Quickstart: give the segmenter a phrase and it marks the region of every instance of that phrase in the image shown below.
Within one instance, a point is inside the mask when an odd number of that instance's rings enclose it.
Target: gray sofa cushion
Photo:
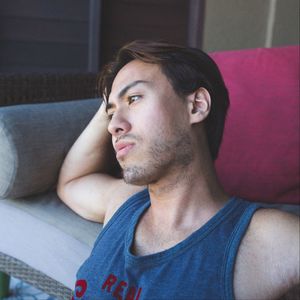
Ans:
[[[21,261],[72,289],[74,288],[75,278],[76,273],[81,265],[90,254],[93,245],[95,240],[102,228],[101,224],[88,221],[80,217],[70,210],[63,202],[59,200],[55,192],[50,192],[28,198],[24,198],[16,200],[8,199],[0,199],[0,221],[1,219],[0,232],[1,239],[0,246],[0,252],[7,254]]]
[[[32,104],[3,107],[0,108],[0,198],[8,197],[13,198],[25,197],[46,191],[54,187],[56,183],[60,167],[66,154],[71,146],[100,106],[100,99],[86,99],[82,100],[44,104]]]

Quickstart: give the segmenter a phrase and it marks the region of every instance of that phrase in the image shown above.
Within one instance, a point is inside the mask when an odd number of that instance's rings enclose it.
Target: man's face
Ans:
[[[156,182],[171,172],[175,172],[190,164],[193,156],[187,101],[176,94],[167,78],[161,71],[158,65],[144,63],[135,59],[123,67],[119,72],[114,80],[109,98],[107,109],[108,114],[111,118],[108,129],[112,136],[112,140],[118,162],[123,170],[123,175],[126,182],[138,185],[145,185]]]

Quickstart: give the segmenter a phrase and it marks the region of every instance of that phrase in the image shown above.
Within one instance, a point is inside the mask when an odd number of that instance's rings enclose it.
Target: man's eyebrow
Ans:
[[[148,84],[151,82],[144,80],[138,80],[134,81],[126,86],[118,93],[118,97],[119,99],[123,97],[129,89],[139,84]],[[115,106],[113,103],[107,102],[106,107],[106,112],[109,112],[107,111]]]
[[[129,89],[139,84],[149,84],[149,81],[141,80],[138,80],[134,81],[126,86],[118,93],[118,97],[119,99],[123,97]]]

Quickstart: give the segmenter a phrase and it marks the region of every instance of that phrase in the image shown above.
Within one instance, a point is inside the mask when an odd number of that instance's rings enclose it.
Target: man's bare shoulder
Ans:
[[[299,283],[299,217],[276,209],[259,209],[254,215],[247,231],[243,239],[238,252],[235,268],[234,281],[234,288],[236,297],[243,299],[247,298],[256,299],[272,299],[277,298],[287,291],[291,287]]]
[[[127,199],[136,193],[140,192],[141,191],[146,188],[144,186],[140,186],[132,185],[125,183],[123,179],[113,180],[112,185],[108,195],[107,193],[107,198],[109,199],[107,208],[103,224],[105,226],[107,223],[112,217],[117,210],[125,203]]]

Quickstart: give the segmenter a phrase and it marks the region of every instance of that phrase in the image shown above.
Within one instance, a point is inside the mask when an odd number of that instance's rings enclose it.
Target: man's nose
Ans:
[[[119,136],[125,134],[129,132],[131,128],[131,126],[129,122],[125,116],[119,111],[114,113],[109,123],[108,128],[109,133],[113,136]]]

